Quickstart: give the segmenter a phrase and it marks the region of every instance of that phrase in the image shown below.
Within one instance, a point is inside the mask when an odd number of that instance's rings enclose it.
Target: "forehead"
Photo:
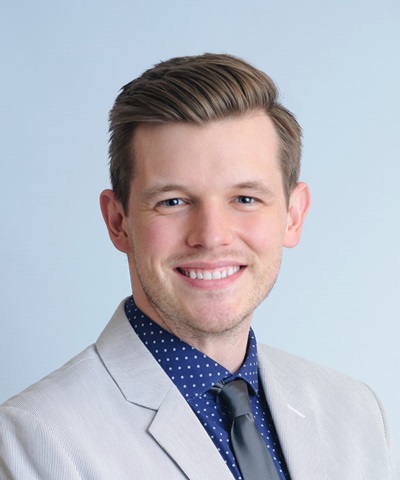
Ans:
[[[244,181],[243,176],[251,176],[252,170],[256,176],[264,173],[269,176],[274,169],[280,173],[278,157],[278,141],[276,131],[270,118],[264,113],[254,113],[254,114],[209,122],[203,125],[196,125],[184,123],[175,123],[159,125],[141,124],[136,131],[133,144],[133,156],[135,164],[135,178],[140,177],[142,181],[149,178],[168,179],[183,177],[197,183],[203,178],[215,180],[215,176],[224,177],[229,173],[230,177],[237,177],[236,181]]]

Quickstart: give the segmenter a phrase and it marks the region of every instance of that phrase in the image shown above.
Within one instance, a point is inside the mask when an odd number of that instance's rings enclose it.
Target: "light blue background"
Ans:
[[[120,87],[154,63],[173,56],[206,52],[229,52],[243,57],[268,73],[279,85],[284,103],[296,113],[305,133],[302,178],[310,184],[314,200],[300,246],[285,252],[281,276],[271,296],[257,312],[254,325],[259,339],[362,379],[375,389],[384,401],[400,443],[399,313],[400,175],[399,140],[400,113],[400,3],[396,0],[328,0],[259,0],[100,1],[11,1],[1,7],[1,115],[0,358],[0,402],[52,371],[95,340],[118,303],[129,291],[127,260],[110,244],[98,207],[98,193],[109,185],[107,166],[107,114]]]

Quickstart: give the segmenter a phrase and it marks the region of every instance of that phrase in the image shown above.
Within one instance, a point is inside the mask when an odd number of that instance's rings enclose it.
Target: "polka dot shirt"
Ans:
[[[248,347],[244,362],[240,369],[233,375],[221,365],[214,361],[209,357],[182,341],[153,322],[136,307],[131,296],[125,304],[125,310],[128,318],[133,328],[141,340],[177,387],[188,403],[204,427],[231,471],[235,479],[242,480],[230,444],[229,435],[230,423],[225,413],[217,401],[215,393],[209,389],[222,380],[228,382],[238,377],[244,378],[250,386],[249,390],[252,409],[256,424],[267,445],[271,452],[281,480],[291,480],[289,475],[269,409],[261,385],[258,380],[257,348],[254,333],[250,330]]]

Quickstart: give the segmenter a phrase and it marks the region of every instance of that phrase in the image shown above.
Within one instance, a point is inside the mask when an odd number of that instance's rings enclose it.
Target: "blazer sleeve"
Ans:
[[[70,480],[82,480],[74,464],[60,442],[48,427],[31,413],[19,408],[2,406],[0,410],[0,479],[5,480],[32,480],[47,479]]]
[[[375,398],[380,410],[382,418],[383,426],[387,443],[388,453],[391,471],[391,480],[400,480],[400,456],[392,434],[390,425],[387,419],[384,408],[379,398],[371,388],[367,386]]]

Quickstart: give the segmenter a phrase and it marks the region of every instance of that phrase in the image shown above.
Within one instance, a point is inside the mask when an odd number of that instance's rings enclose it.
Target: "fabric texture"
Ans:
[[[155,479],[232,480],[232,475],[210,438],[184,398],[131,328],[124,312],[124,300],[95,344],[84,351],[61,368],[0,406],[0,479],[5,480],[110,480],[150,480]],[[382,409],[374,394],[365,385],[350,378],[278,350],[258,345],[260,376],[280,440],[292,480],[400,480],[400,465]]]

